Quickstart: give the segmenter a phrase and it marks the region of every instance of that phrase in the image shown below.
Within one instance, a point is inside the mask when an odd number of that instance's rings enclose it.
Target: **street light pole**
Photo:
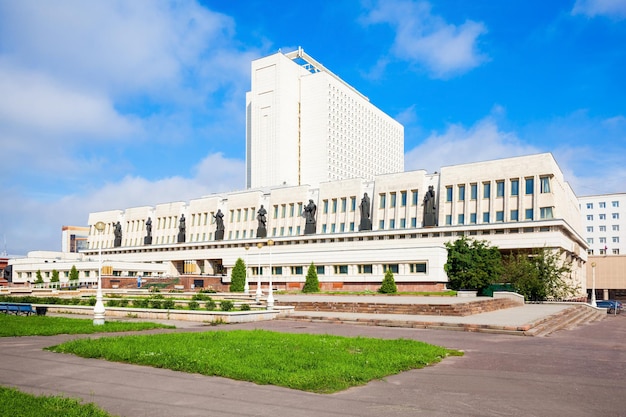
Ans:
[[[262,294],[261,285],[261,249],[263,245],[260,241],[257,245],[258,250],[259,248],[258,259],[257,280],[257,286],[255,296],[255,302],[259,305]]]
[[[272,246],[274,245],[274,241],[270,239],[271,240],[268,240],[267,244],[269,248],[269,267],[270,271],[269,282],[269,287],[267,301],[267,308],[268,310],[272,310],[274,306],[273,287],[272,289],[273,284],[272,279],[273,272],[272,267]]]
[[[595,274],[596,262],[592,262],[591,267],[592,265],[592,287],[591,300],[591,304],[593,307],[597,307],[595,289]]]
[[[94,314],[93,325],[104,325],[105,321],[105,310],[103,302],[101,274],[102,274],[102,232],[104,231],[105,225],[103,222],[99,221],[94,226],[98,232],[99,240],[99,245],[98,280],[98,284],[96,296],[96,303],[94,309]]]
[[[246,254],[245,267],[245,279],[244,290],[244,294],[248,295],[249,293],[248,271],[248,255],[250,247],[247,244],[245,247]]]

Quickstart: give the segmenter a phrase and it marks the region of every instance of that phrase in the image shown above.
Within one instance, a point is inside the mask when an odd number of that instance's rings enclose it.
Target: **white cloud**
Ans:
[[[515,133],[504,132],[498,128],[497,124],[491,117],[487,117],[468,129],[460,125],[450,125],[443,134],[433,133],[420,144],[405,153],[405,170],[425,169],[429,172],[439,171],[442,166],[491,160],[541,152],[541,150],[522,142]]]
[[[573,15],[580,14],[591,17],[600,16],[604,16],[618,20],[626,18],[626,0],[577,0],[573,8],[572,13]]]
[[[394,0],[392,1],[381,1],[361,20],[366,24],[387,24],[394,28],[396,35],[390,52],[398,59],[411,62],[426,68],[431,75],[436,78],[445,78],[471,70],[486,61],[488,57],[480,52],[477,44],[479,36],[485,34],[487,30],[484,24],[469,20],[460,25],[456,25],[446,22],[443,18],[432,14],[430,3],[422,1]]]

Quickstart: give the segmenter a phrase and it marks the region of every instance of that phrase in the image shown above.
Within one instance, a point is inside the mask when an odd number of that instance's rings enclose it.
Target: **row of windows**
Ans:
[[[398,193],[394,192],[388,193],[379,193],[379,208],[383,209],[387,207],[387,196],[389,196],[389,208],[395,208],[399,204],[400,207],[405,207],[408,203],[408,191],[400,191],[398,200]],[[414,206],[418,205],[418,190],[410,190],[411,205]]]
[[[542,207],[540,210],[540,219],[544,220],[553,218],[553,207]],[[533,209],[524,209],[524,220],[533,220],[535,214]],[[509,221],[519,221],[519,210],[515,209],[510,211]],[[505,220],[504,211],[495,211],[495,222],[504,222]],[[491,220],[491,212],[482,212],[482,223],[489,223]],[[457,219],[457,224],[461,225],[466,224],[465,214],[458,214]],[[477,224],[477,213],[470,213],[469,218],[469,224]],[[452,215],[446,215],[445,224],[448,225],[452,225]]]
[[[606,227],[605,225],[601,225],[598,227],[598,231],[600,232],[604,232],[606,231]],[[593,233],[594,231],[594,226],[587,226],[586,229],[588,233]],[[618,225],[612,225],[612,231],[618,231],[620,230],[620,226]]]
[[[593,202],[590,202],[586,203],[586,208],[588,209],[592,209],[594,208],[594,204]],[[619,207],[619,201],[612,201],[611,203],[612,207],[617,208]],[[606,208],[606,202],[599,202],[598,205],[599,208]]]
[[[607,243],[607,238],[605,237],[601,237],[599,238],[598,239],[600,244],[605,243]],[[616,236],[614,237],[612,237],[612,243],[618,243],[620,242],[620,238]],[[594,242],[594,238],[587,238],[587,243],[589,244],[593,244]]]
[[[620,217],[619,213],[612,213],[611,215],[612,219],[618,220]],[[598,219],[601,220],[606,220],[606,214],[604,213],[600,213],[602,214],[598,214]],[[587,221],[593,221],[594,219],[594,215],[591,214],[586,216]]]
[[[316,265],[316,271],[318,275],[325,275],[330,270],[335,275],[347,275],[349,272],[349,265]],[[272,266],[272,275],[286,275],[285,270],[289,271],[291,275],[303,275],[305,271],[304,266],[292,266],[288,268],[280,266]],[[427,262],[409,263],[407,270],[412,274],[427,274]],[[374,264],[358,264],[356,268],[357,273],[361,275],[368,275],[374,273]],[[394,274],[398,274],[400,270],[400,264],[383,264],[382,266],[383,274],[389,270]],[[263,267],[254,266],[250,268],[253,276],[263,275]]]
[[[551,193],[550,176],[542,176],[539,181],[540,187],[540,193]],[[495,191],[496,197],[505,197],[505,180],[495,180]],[[524,179],[524,191],[525,195],[530,195],[534,194],[534,177]],[[520,183],[520,179],[510,179],[510,196],[518,196],[520,191],[519,189]],[[491,198],[492,192],[492,183],[490,181],[482,183],[482,198]],[[464,201],[466,198],[466,184],[459,184],[457,187],[457,197],[458,201]],[[470,199],[474,200],[478,199],[479,183],[470,184],[469,195]],[[446,202],[453,202],[453,186],[446,186]]]
[[[615,255],[619,255],[620,253],[619,249],[616,248],[611,250],[611,253]],[[604,255],[608,254],[606,249],[601,249],[597,252],[599,252],[599,255]],[[592,249],[588,249],[587,252],[590,255],[594,255],[594,250]]]

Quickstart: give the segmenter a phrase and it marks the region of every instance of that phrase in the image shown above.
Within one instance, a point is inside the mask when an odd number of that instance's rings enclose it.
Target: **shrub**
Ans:
[[[129,300],[127,299],[123,299],[119,300],[119,306],[122,307],[127,307],[129,303]]]
[[[393,293],[397,293],[397,287],[395,282],[393,273],[390,268],[386,270],[385,276],[382,282],[381,286],[378,291],[379,293],[388,294]]]
[[[314,263],[312,262],[308,269],[306,280],[304,286],[302,290],[303,293],[312,293],[320,291],[319,286],[319,282],[316,269]]]
[[[161,300],[155,299],[151,299],[149,302],[149,308],[156,309],[161,309],[163,305],[163,301]]]
[[[489,246],[489,242],[485,241],[478,241],[464,236],[451,243],[447,242],[445,243],[448,253],[447,262],[444,267],[449,279],[449,287],[454,290],[481,290],[487,287],[491,284],[499,281],[503,271],[503,267],[501,255],[499,249],[493,246]]]
[[[163,301],[163,308],[166,309],[171,309],[175,308],[175,301],[170,299],[168,299]]]
[[[192,296],[192,300],[200,301],[209,300],[211,299],[211,297],[202,293],[197,293]]]
[[[214,300],[212,300],[209,296],[209,300],[205,303],[205,308],[210,311],[215,310],[216,308],[216,304]]]
[[[235,265],[232,270],[231,276],[231,280],[230,291],[233,292],[244,292],[245,287],[246,275],[246,266],[244,262],[241,258],[238,258]]]
[[[133,307],[142,308],[147,308],[149,303],[149,300],[145,298],[141,299],[136,299],[132,301],[132,305]]]
[[[240,306],[240,310],[243,311],[250,311],[251,309],[250,305],[248,304],[243,304]]]
[[[119,300],[111,299],[113,300],[108,300],[106,304],[109,307],[118,307],[119,305]]]
[[[234,309],[234,304],[232,301],[228,300],[222,300],[220,304],[220,309],[223,311],[230,311]]]
[[[73,305],[77,305],[81,303],[81,299],[78,297],[74,297],[69,300],[69,304]]]
[[[190,301],[188,304],[188,308],[191,310],[195,310],[199,309],[199,303],[196,301]]]

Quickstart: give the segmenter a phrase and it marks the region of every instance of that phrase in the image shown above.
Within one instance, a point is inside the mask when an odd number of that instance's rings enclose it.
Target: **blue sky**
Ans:
[[[20,256],[31,250],[60,250],[62,225],[85,225],[90,212],[189,200],[215,192],[244,189],[245,158],[245,93],[249,88],[250,60],[277,52],[294,50],[299,46],[405,126],[405,169],[438,170],[441,166],[551,151],[578,196],[626,191],[626,0],[471,0],[412,1],[406,0],[261,1],[57,0],[0,0],[0,237],[0,251]]]

